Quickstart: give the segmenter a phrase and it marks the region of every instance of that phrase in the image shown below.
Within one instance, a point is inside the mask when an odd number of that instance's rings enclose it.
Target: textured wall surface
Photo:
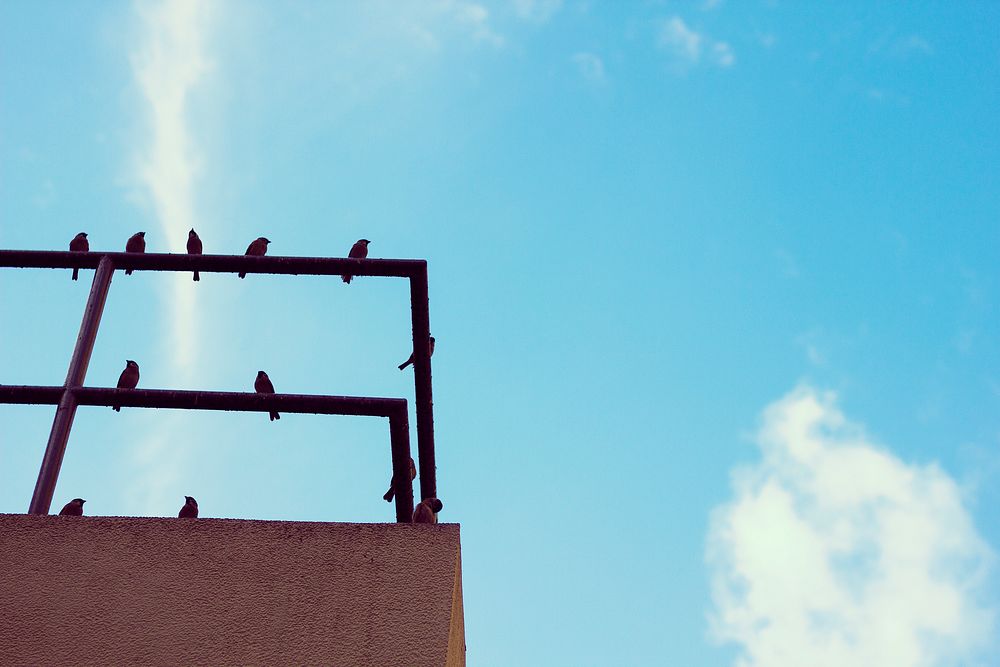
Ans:
[[[302,665],[457,666],[465,664],[459,525],[344,524],[206,519],[190,520],[110,517],[0,515],[0,664],[38,665],[133,664],[168,665]]]

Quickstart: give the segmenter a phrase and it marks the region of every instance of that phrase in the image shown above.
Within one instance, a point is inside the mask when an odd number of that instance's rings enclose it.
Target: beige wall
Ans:
[[[189,520],[137,518],[0,515],[0,665],[118,664],[297,665],[459,666],[465,664],[459,525],[423,525],[302,523],[207,519]]]

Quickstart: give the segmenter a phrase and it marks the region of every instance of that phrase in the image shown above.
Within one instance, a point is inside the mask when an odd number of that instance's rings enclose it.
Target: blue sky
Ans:
[[[1000,316],[1000,128],[1000,8],[990,3],[587,2],[442,0],[434,2],[3,3],[0,7],[0,248],[61,249],[82,229],[95,249],[122,249],[129,234],[145,229],[149,251],[180,251],[193,224],[210,253],[242,252],[257,235],[271,238],[270,255],[343,256],[358,237],[371,239],[371,256],[429,260],[438,474],[445,520],[462,523],[467,653],[470,665],[987,665],[999,662],[997,551],[1000,546]],[[139,361],[143,387],[249,391],[258,368],[267,370],[278,391],[412,397],[412,375],[395,370],[410,350],[407,285],[390,279],[246,278],[141,273],[115,277],[88,376],[90,385],[113,386],[127,358]],[[187,494],[197,496],[204,516],[333,521],[391,521],[393,509],[381,500],[389,472],[387,425],[381,420],[289,415],[273,424],[255,415],[80,409],[53,505],[81,495],[94,515],[174,515]],[[0,382],[56,385],[63,380],[92,273],[4,270],[0,279]],[[52,407],[0,407],[0,512],[25,512],[51,422]]]

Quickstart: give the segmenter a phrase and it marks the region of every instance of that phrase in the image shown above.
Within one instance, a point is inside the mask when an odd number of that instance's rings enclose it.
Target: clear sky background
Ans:
[[[1000,5],[993,3],[614,2],[441,0],[424,2],[1,3],[0,8],[0,248],[64,249],[77,231],[88,231],[93,249],[122,250],[130,234],[145,229],[149,251],[180,252],[193,225],[210,253],[242,253],[253,237],[267,235],[273,255],[343,256],[358,237],[371,239],[371,256],[429,261],[438,478],[444,520],[462,524],[466,625],[469,665],[921,666],[999,664],[1000,338]],[[395,368],[411,351],[407,285],[390,279],[280,278],[139,273],[115,277],[86,383],[113,387],[127,357],[140,363],[143,387],[249,391],[258,368],[267,370],[279,391],[413,398],[412,374]],[[270,424],[265,415],[81,408],[76,419],[52,508],[81,495],[91,514],[175,516],[186,493],[199,499],[203,516],[328,521],[390,521],[388,428],[378,419],[290,415]],[[93,272],[0,270],[0,383],[62,383]],[[26,511],[51,422],[53,407],[0,407],[0,512]]]

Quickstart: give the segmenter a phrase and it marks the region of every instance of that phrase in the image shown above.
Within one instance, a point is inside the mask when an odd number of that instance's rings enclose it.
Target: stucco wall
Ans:
[[[344,524],[207,519],[189,520],[137,518],[0,515],[0,665],[124,664],[297,665],[459,666],[465,664],[459,525]]]

